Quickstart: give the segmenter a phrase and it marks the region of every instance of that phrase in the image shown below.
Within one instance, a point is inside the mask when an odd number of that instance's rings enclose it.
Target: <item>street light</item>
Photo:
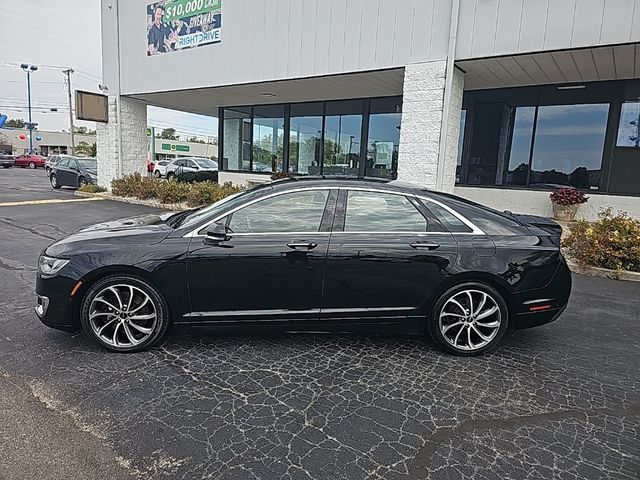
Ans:
[[[30,77],[32,73],[38,70],[37,66],[24,63],[20,67],[27,73],[28,96],[28,110],[29,120],[28,124],[29,134],[29,154],[33,154],[33,140],[32,136],[34,125],[35,125],[32,121],[31,93],[31,84]]]

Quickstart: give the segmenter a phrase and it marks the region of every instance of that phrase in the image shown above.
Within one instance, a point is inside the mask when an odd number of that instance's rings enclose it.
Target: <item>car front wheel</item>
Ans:
[[[56,174],[51,174],[50,177],[50,183],[53,189],[60,189],[61,186],[58,183]]]
[[[78,180],[78,187],[83,187],[83,186],[87,185],[87,181],[84,177],[80,177]]]
[[[99,281],[87,292],[82,303],[81,320],[83,330],[106,349],[121,352],[134,352],[143,350],[151,346],[161,339],[166,332],[169,322],[168,306],[160,293],[142,278],[126,275],[111,275]]]
[[[166,177],[168,181],[173,181],[176,177],[175,178],[175,174],[171,173],[168,173]]]
[[[443,349],[451,353],[462,356],[471,356],[481,354],[494,349],[498,344],[506,331],[508,323],[508,313],[506,304],[499,292],[487,284],[476,282],[467,282],[451,288],[442,294],[435,304],[431,315],[427,322],[427,330],[435,342]]]
[[[36,164],[33,162],[29,162],[28,166],[30,169],[34,169],[36,168]]]
[[[154,176],[157,178],[161,178],[161,175],[159,171],[157,169],[154,173]]]

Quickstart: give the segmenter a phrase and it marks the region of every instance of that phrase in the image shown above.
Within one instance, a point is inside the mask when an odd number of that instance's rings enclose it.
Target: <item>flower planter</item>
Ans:
[[[567,205],[563,205],[556,203],[552,203],[554,216],[554,219],[559,221],[566,222],[570,222],[574,220],[579,204]]]

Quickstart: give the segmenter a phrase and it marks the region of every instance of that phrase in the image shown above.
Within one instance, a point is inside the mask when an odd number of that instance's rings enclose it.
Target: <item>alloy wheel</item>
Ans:
[[[36,167],[35,163],[33,162],[29,162],[28,166],[29,166],[30,169],[35,169]]]
[[[438,325],[441,333],[445,340],[455,349],[467,351],[475,351],[487,346],[496,336],[500,330],[502,320],[500,308],[497,301],[489,293],[474,289],[465,289],[454,294],[445,301],[440,311]]]
[[[83,187],[83,186],[87,185],[87,182],[85,178],[83,177],[81,177],[78,181],[78,183],[79,187]]]
[[[57,176],[55,175],[51,175],[50,178],[50,182],[52,186],[52,187],[56,188],[57,186]]]
[[[121,348],[134,347],[144,342],[152,336],[156,328],[158,318],[155,305],[149,295],[139,288],[128,284],[117,284],[108,286],[98,292],[94,297],[89,307],[88,316],[89,324],[95,335],[104,343],[111,346]]]

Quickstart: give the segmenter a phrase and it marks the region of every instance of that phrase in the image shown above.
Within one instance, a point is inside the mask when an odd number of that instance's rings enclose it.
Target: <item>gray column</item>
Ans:
[[[97,123],[97,146],[98,184],[110,189],[112,180],[121,176],[137,172],[146,175],[146,164],[148,147],[147,126],[147,109],[146,103],[124,97],[120,98],[120,105],[121,129],[118,128],[118,118],[116,110],[116,96],[109,96],[108,103],[109,123]],[[119,171],[120,164],[119,157],[122,153],[122,172]]]
[[[439,189],[450,192],[454,190],[457,150],[462,99],[463,83],[463,74],[455,69],[449,95],[449,110],[447,118],[443,118],[446,64],[445,60],[423,63],[406,65],[403,90],[403,102],[398,167],[398,179],[434,189],[438,188],[438,172],[441,168],[442,184]],[[444,158],[440,158],[440,145],[443,128],[446,133],[446,144]]]

